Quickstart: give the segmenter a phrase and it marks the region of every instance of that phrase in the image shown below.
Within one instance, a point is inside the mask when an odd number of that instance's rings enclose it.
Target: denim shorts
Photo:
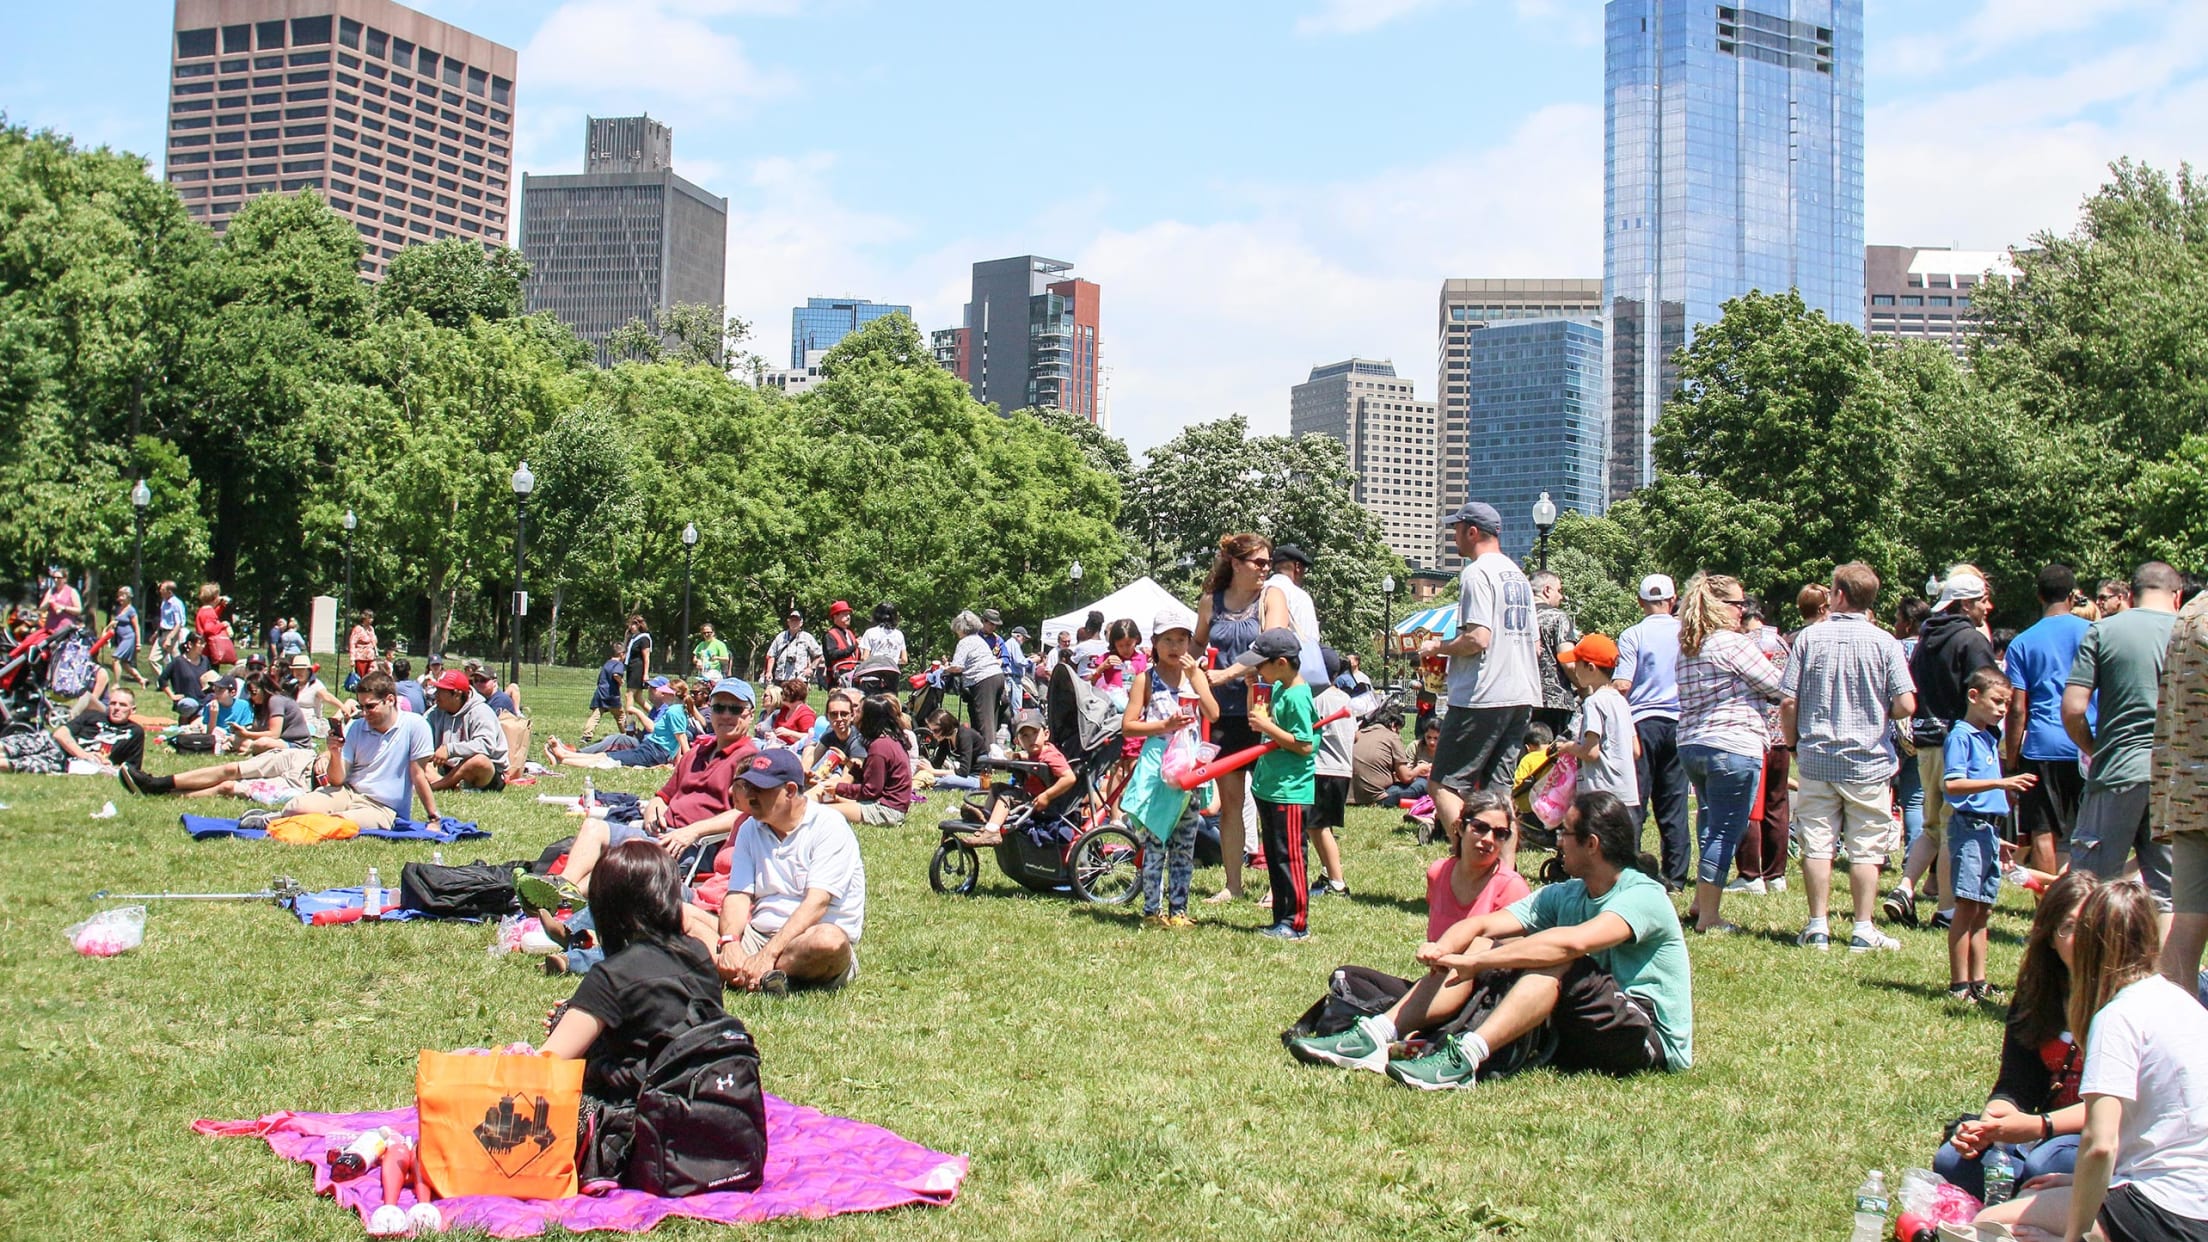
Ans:
[[[1947,830],[1954,898],[1992,905],[1997,901],[2001,881],[2000,860],[2000,842],[1996,822],[1968,812],[1951,809]]]

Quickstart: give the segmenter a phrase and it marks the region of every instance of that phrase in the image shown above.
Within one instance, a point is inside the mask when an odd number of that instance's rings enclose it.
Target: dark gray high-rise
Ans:
[[[1099,422],[1101,406],[1099,370],[1100,289],[1094,282],[1069,276],[1071,263],[1026,255],[972,264],[971,300],[965,308],[965,371],[974,398],[1003,412],[1032,407],[1056,408]]]
[[[603,341],[634,318],[657,326],[660,314],[676,304],[706,304],[725,314],[726,201],[681,178],[672,170],[672,130],[647,116],[587,119],[585,171],[578,175],[524,175],[521,249],[532,270],[525,292],[528,311],[550,311],[597,349],[601,365],[610,361]]]

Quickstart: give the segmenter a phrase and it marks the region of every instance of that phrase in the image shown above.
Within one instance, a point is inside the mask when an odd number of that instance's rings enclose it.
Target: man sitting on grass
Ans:
[[[1559,859],[1571,880],[1546,886],[1502,911],[1466,918],[1416,954],[1430,972],[1384,1014],[1361,1018],[1345,1033],[1292,1040],[1289,1049],[1299,1060],[1383,1072],[1406,1086],[1427,1090],[1470,1088],[1491,1059],[1500,1073],[1535,1063],[1621,1075],[1650,1069],[1685,1070],[1691,1062],[1691,978],[1679,920],[1653,867],[1638,851],[1638,832],[1625,805],[1608,793],[1588,793],[1576,798],[1557,834]],[[1390,1060],[1390,1046],[1411,1032],[1442,1031],[1435,1051],[1415,1059]]]
[[[424,718],[399,711],[395,682],[386,674],[371,672],[356,688],[355,704],[362,712],[347,729],[330,731],[325,787],[301,794],[285,805],[285,814],[323,813],[350,819],[362,829],[389,830],[404,816],[418,795],[425,823],[439,821],[429,769],[436,748]]]
[[[466,673],[453,669],[442,674],[434,684],[434,700],[426,720],[436,743],[433,758],[437,774],[432,786],[440,791],[462,786],[494,792],[505,788],[508,741],[493,710],[473,688]]]
[[[723,979],[732,987],[778,995],[796,987],[839,988],[858,976],[856,946],[864,930],[865,877],[858,840],[843,814],[805,798],[805,769],[788,750],[776,749],[754,754],[737,779],[748,786],[750,815],[733,840],[727,892],[720,909],[716,958]]]

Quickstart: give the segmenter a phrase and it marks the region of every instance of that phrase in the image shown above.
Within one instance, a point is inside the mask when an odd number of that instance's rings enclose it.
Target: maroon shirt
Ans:
[[[673,774],[656,795],[668,806],[667,822],[670,827],[681,828],[726,812],[731,806],[731,786],[737,772],[757,749],[752,740],[745,737],[726,750],[721,749],[717,738],[710,738],[693,747],[675,762]]]
[[[886,734],[867,741],[868,749],[859,781],[841,783],[833,789],[836,797],[876,803],[901,812],[915,803],[910,759],[898,737]]]

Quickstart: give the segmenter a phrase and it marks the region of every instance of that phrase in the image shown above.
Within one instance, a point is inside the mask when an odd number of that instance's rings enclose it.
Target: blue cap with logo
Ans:
[[[737,777],[758,789],[772,789],[794,784],[802,786],[806,777],[805,770],[795,753],[785,748],[779,747],[754,754]]]

